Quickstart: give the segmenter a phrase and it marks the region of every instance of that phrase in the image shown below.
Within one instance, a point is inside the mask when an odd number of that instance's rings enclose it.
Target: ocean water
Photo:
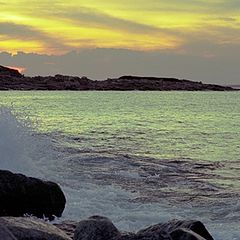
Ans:
[[[202,220],[214,238],[229,240],[240,239],[240,98],[239,92],[112,92],[85,91],[81,92],[57,91],[48,92],[40,91],[7,91],[0,94],[0,168],[23,173],[27,175],[54,181],[60,184],[67,198],[67,205],[61,220],[68,219],[79,220],[97,214],[108,216],[121,230],[134,231],[153,223],[166,222],[172,218]]]

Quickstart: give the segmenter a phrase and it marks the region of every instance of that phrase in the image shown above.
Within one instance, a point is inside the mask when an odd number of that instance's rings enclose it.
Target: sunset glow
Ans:
[[[24,71],[25,69],[26,71],[26,68],[14,66],[5,66],[11,69],[17,70],[19,73],[23,73]]]
[[[156,1],[152,0],[146,1],[141,0],[121,1],[112,0],[104,1],[91,0],[85,1],[79,1],[75,0],[68,2],[61,0],[48,1],[44,0],[40,2],[27,0],[12,0],[1,2],[0,25],[0,51],[4,51],[15,53],[19,51],[39,53],[60,54],[73,50],[88,48],[119,48],[139,50],[143,51],[163,49],[174,50],[178,51],[196,41],[206,41],[217,45],[225,43],[239,43],[240,37],[239,29],[240,19],[240,5],[237,1],[229,0],[215,0],[210,2],[205,0],[191,1]]]

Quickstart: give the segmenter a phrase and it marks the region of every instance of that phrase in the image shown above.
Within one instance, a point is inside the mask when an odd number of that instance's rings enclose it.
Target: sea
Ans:
[[[153,224],[165,222],[172,219],[192,219],[202,221],[216,240],[240,240],[240,92],[143,91],[16,91],[0,91],[0,168],[56,182],[61,186],[68,201],[62,218],[55,221],[72,220],[79,221],[93,215],[102,215],[110,218],[119,229],[125,231],[135,231]]]

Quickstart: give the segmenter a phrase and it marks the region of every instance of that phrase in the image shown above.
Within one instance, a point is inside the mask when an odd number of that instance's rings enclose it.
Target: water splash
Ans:
[[[42,174],[37,166],[40,162],[46,161],[47,157],[46,153],[46,149],[49,145],[49,141],[36,133],[34,129],[33,125],[26,116],[15,113],[12,109],[2,106],[0,109],[0,169],[8,170],[19,173],[25,174],[29,176],[33,176],[42,177]]]

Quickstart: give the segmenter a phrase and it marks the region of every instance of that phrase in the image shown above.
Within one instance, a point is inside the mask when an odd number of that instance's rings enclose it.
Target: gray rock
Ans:
[[[54,225],[66,233],[69,237],[73,238],[75,230],[77,226],[78,222],[70,220],[65,220],[65,221],[58,223],[54,223]]]
[[[200,221],[191,220],[185,221],[176,220],[172,220],[168,222],[163,224],[157,224],[149,227],[145,229],[141,230],[136,234],[141,235],[147,235],[149,236],[155,234],[163,235],[165,234],[169,234],[174,231],[180,228],[182,229],[183,228],[187,230],[190,230],[199,235],[203,238],[207,240],[213,240],[212,236],[210,234],[205,227]]]
[[[129,232],[120,233],[110,220],[108,218],[99,216],[93,216],[86,220],[79,222],[76,228],[73,239],[76,240],[214,240],[210,234],[205,227],[200,221],[188,220],[182,221],[176,220],[172,220],[166,223],[153,225],[149,227],[139,231],[136,233],[127,233]],[[64,222],[60,224],[61,229],[65,230],[68,234],[68,231],[72,232],[76,225],[75,222]]]
[[[126,234],[123,234],[119,237],[113,239],[116,240],[172,240],[172,238],[167,234],[168,235],[154,234],[149,235],[139,234],[130,233]]]
[[[21,174],[15,174],[9,171],[0,170],[0,216],[16,216],[14,217],[22,216],[25,214],[33,215],[39,217],[39,218],[46,217],[52,220],[55,216],[60,217],[65,207],[66,200],[64,195],[60,187],[56,183],[43,181],[35,178],[27,177]]]
[[[172,239],[173,240],[207,240],[196,233],[190,230],[184,229],[185,228],[180,228],[176,230],[175,230],[171,233],[170,234],[170,235]]]
[[[74,234],[74,240],[110,240],[118,236],[120,236],[120,232],[118,230],[108,218],[99,216],[93,216],[89,218],[89,219],[81,221],[78,224]]]
[[[41,220],[37,219],[18,217],[0,217],[0,239],[7,240],[72,240],[65,233],[56,227],[52,225]]]
[[[7,240],[17,240],[14,236],[8,229],[8,228],[2,225],[0,225],[0,239]]]

